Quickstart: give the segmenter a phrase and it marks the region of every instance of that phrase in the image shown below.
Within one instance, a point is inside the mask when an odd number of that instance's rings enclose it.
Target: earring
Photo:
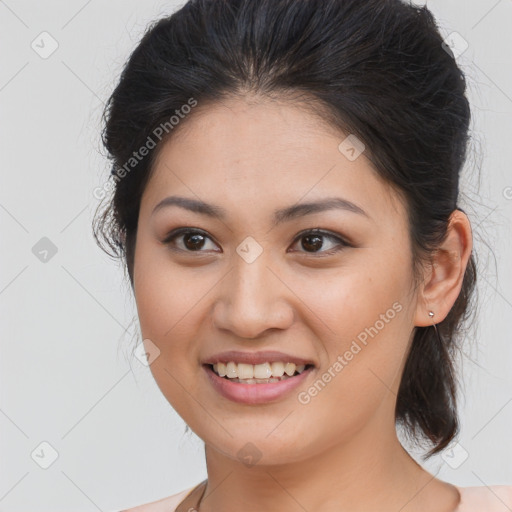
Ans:
[[[440,344],[443,344],[443,342],[440,336],[438,331],[437,326],[434,322],[433,324],[432,324],[436,333],[436,335],[438,339]],[[429,315],[431,319],[433,318],[435,314],[434,313],[433,311],[429,311]]]

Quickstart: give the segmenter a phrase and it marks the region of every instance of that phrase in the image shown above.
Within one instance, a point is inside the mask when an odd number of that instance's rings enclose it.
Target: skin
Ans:
[[[406,211],[399,194],[379,178],[364,152],[352,162],[337,147],[347,136],[290,102],[245,97],[197,108],[162,148],[141,201],[134,266],[134,290],[143,339],[148,339],[161,351],[149,368],[166,399],[205,444],[208,483],[200,512],[229,511],[412,512],[455,510],[460,498],[456,487],[435,478],[416,463],[396,438],[394,411],[402,369],[415,326],[430,326],[429,310],[435,311],[435,323],[443,321],[459,294],[472,246],[470,222],[460,210],[453,213],[448,236],[419,287],[414,287]],[[262,405],[237,404],[215,392],[200,363],[205,357],[230,349],[252,351],[275,349],[311,359],[318,366],[305,382],[285,398]],[[372,325],[397,302],[403,307],[308,404],[300,404],[296,395],[311,387],[364,330]],[[319,211],[272,227],[272,215],[275,209],[334,196],[342,197],[360,206],[369,217],[342,210]],[[223,222],[173,205],[151,214],[158,202],[173,194],[217,204],[228,211]],[[351,244],[333,255],[321,256],[340,242],[325,235],[322,246],[311,249],[297,233],[312,228],[330,230]],[[207,233],[203,246],[187,252],[183,235],[167,246],[163,241],[171,230],[182,226],[201,229]],[[235,250],[248,235],[261,245],[263,253],[249,265]],[[238,453],[249,442],[256,446],[261,457],[254,466],[245,466]]]

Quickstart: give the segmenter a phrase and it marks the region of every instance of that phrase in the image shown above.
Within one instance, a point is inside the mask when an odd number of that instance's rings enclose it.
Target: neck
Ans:
[[[420,467],[401,445],[397,437],[394,422],[377,425],[368,424],[350,437],[350,442],[336,444],[306,459],[285,464],[256,464],[250,467],[221,453],[207,444],[205,448],[208,476],[207,486],[200,507],[200,512],[243,510],[247,512],[301,510],[352,512],[374,512],[395,511],[408,512],[428,510],[419,506],[426,501],[418,498],[424,488],[436,482],[446,486]]]

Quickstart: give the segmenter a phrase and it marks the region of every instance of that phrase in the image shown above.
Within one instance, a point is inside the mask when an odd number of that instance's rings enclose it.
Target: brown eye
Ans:
[[[167,235],[163,242],[164,244],[169,245],[175,250],[186,252],[196,252],[198,253],[212,251],[219,252],[218,247],[207,234],[200,230],[188,228],[178,228]],[[350,247],[350,244],[344,241],[340,236],[321,230],[310,230],[300,233],[297,237],[294,245],[300,241],[301,250],[298,252],[317,254],[321,256],[334,254],[346,247]],[[207,246],[210,242],[210,247]]]
[[[338,252],[344,248],[351,246],[338,236],[326,231],[318,230],[310,230],[305,232],[300,233],[296,239],[296,243],[300,241],[300,245],[303,250],[298,252],[304,252],[313,254],[318,253],[321,255],[329,255]]]
[[[164,244],[174,246],[171,248],[186,252],[205,252],[208,250],[215,250],[216,244],[213,243],[210,237],[203,232],[196,229],[184,228],[180,228],[169,233],[163,241]],[[208,247],[208,241],[211,241],[211,247]]]
[[[205,242],[205,238],[202,234],[194,233],[191,233],[183,235],[183,242],[185,247],[190,250],[195,250],[199,249],[203,246]]]
[[[306,235],[301,238],[302,242],[301,244],[303,248],[307,251],[316,251],[321,249],[323,244],[323,237],[315,234],[316,235]]]

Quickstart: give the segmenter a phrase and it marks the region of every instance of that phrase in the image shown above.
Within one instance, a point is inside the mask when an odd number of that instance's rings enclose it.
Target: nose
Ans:
[[[268,330],[277,329],[286,329],[292,325],[294,317],[293,303],[290,299],[291,290],[279,279],[277,270],[270,268],[265,258],[261,255],[254,261],[250,263],[235,255],[233,267],[224,278],[217,289],[217,294],[212,314],[213,318],[213,323],[218,329],[229,331],[238,338],[253,338],[262,337]]]

